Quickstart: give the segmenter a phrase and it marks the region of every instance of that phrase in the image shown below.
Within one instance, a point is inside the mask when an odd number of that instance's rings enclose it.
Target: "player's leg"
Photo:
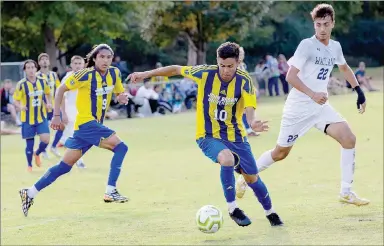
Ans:
[[[36,127],[36,131],[40,138],[40,141],[39,146],[34,155],[35,157],[35,159],[36,165],[40,166],[41,164],[40,154],[43,152],[45,152],[50,140],[50,135],[49,130],[48,121],[43,121],[43,122],[37,125]]]
[[[73,136],[74,132],[74,121],[70,120],[65,127],[63,134],[59,142],[64,146],[67,140],[68,139]],[[86,168],[85,164],[84,163],[82,156],[76,163],[76,166],[80,168]],[[75,118],[74,116],[73,118]]]
[[[61,157],[61,156],[56,147],[60,140],[63,134],[63,131],[61,130],[57,130],[55,134],[54,139],[51,146],[50,151],[57,157]]]
[[[36,128],[33,126],[29,125],[29,124],[24,122],[23,124],[22,122],[21,130],[22,138],[26,140],[26,147],[25,152],[27,160],[28,166],[28,171],[32,171],[32,161],[34,150],[34,138],[36,134]]]
[[[251,224],[251,220],[246,216],[244,212],[240,209],[238,207],[235,200],[235,181],[234,170],[235,160],[234,156],[228,147],[221,141],[217,139],[211,138],[202,138],[197,140],[198,145],[206,156],[212,160],[212,161],[221,165],[220,176],[222,186],[224,194],[226,200],[228,205],[228,209],[230,217],[240,226],[247,226]]]
[[[369,201],[363,198],[359,198],[351,189],[352,185],[355,167],[355,153],[356,137],[351,130],[347,122],[329,105],[324,108],[322,115],[322,121],[316,124],[316,128],[323,131],[328,135],[340,143],[341,147],[341,158],[340,162],[341,170],[341,179],[340,201],[344,203],[354,204],[358,206],[365,205],[369,204]],[[329,124],[326,122],[334,122]]]

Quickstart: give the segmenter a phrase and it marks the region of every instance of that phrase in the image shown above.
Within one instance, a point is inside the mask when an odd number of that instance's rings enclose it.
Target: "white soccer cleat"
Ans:
[[[352,204],[358,206],[368,205],[371,202],[368,200],[363,198],[359,198],[356,193],[355,193],[351,191],[347,193],[340,194],[339,199],[340,202],[343,203]]]
[[[237,198],[241,199],[244,195],[248,187],[247,183],[246,183],[244,178],[243,175],[240,174],[236,182],[236,194]]]
[[[57,148],[52,148],[54,147],[50,148],[50,152],[56,156],[56,157],[60,158],[61,156],[61,155],[58,150]]]
[[[49,159],[49,155],[48,155],[47,151],[42,152],[41,154],[43,158],[48,160]]]

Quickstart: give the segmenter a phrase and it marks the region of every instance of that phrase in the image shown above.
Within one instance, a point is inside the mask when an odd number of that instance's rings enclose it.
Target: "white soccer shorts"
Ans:
[[[297,117],[298,121],[297,120],[293,121],[287,117],[283,116],[281,123],[280,131],[278,139],[277,144],[282,147],[289,147],[293,145],[296,141],[298,139],[304,135],[313,127],[314,127],[323,132],[324,132],[326,125],[328,124],[347,121],[330,105],[328,104],[322,107],[319,111],[307,117]]]

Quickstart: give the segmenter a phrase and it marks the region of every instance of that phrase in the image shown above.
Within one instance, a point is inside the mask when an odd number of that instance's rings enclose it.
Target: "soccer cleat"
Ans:
[[[63,145],[60,141],[56,146],[56,148],[60,148],[64,147],[64,143]]]
[[[116,189],[109,193],[105,193],[104,196],[104,202],[109,203],[115,202],[118,203],[124,203],[128,201],[128,198],[119,194],[119,193]]]
[[[251,223],[251,221],[245,214],[241,209],[237,208],[235,208],[235,210],[231,213],[229,213],[230,217],[240,226],[244,227],[250,225]]]
[[[78,168],[85,169],[86,167],[84,163],[85,162],[83,162],[79,160],[79,161],[76,162],[76,165]]]
[[[271,214],[267,216],[266,216],[269,221],[272,227],[273,226],[282,226],[284,224],[281,220],[280,217],[275,213],[273,213]]]
[[[49,156],[47,152],[45,151],[41,153],[41,154],[43,158],[48,160],[49,158]]]
[[[42,167],[41,166],[42,163],[39,155],[36,155],[36,151],[34,154],[35,161],[35,165],[38,167]]]
[[[51,147],[50,150],[50,152],[56,156],[56,157],[60,158],[61,156],[62,155],[58,152],[57,148],[55,148]]]
[[[27,193],[28,189],[21,189],[19,192],[21,198],[22,204],[22,210],[26,218],[28,214],[28,212],[30,208],[33,204],[33,198],[30,198]]]
[[[342,203],[353,204],[357,206],[360,206],[367,205],[371,202],[368,200],[363,198],[359,198],[356,193],[355,193],[351,191],[350,192],[342,194],[340,194],[339,199],[340,202]]]
[[[244,195],[248,187],[248,186],[244,179],[243,175],[240,174],[236,182],[236,188],[235,186],[236,191],[236,194],[237,198],[241,199]]]
[[[30,166],[28,166],[27,170],[28,172],[32,172],[32,167]]]

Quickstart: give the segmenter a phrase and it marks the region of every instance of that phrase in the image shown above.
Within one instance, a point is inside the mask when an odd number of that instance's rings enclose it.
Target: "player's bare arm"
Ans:
[[[258,132],[263,132],[268,131],[269,127],[268,124],[267,126],[268,121],[265,121],[257,120],[256,116],[256,112],[255,108],[251,107],[246,107],[245,110],[245,112],[248,124],[250,125],[253,131]]]
[[[181,75],[181,72],[182,66],[175,65],[171,65],[171,66],[162,67],[156,69],[143,72],[135,72],[129,75],[128,78],[131,82],[135,83],[140,82],[147,78],[158,76],[164,76],[169,77],[179,75]]]
[[[51,123],[51,128],[55,130],[57,130],[61,128],[61,121],[60,116],[61,106],[65,92],[69,91],[68,87],[64,84],[63,84],[61,85],[60,85],[56,92],[55,99],[55,104],[53,113],[54,113]]]
[[[327,94],[322,92],[315,92],[305,85],[298,76],[298,74],[300,70],[293,66],[290,66],[290,67],[287,74],[286,79],[288,82],[290,84],[295,88],[305,94],[309,96],[312,100],[321,105],[325,103],[328,99]]]
[[[358,82],[352,70],[347,63],[342,65],[338,65],[338,66],[340,70],[343,74],[344,78],[351,84],[352,88],[356,91],[358,95],[357,102],[357,107],[359,111],[359,113],[363,114],[365,112],[366,104],[366,99],[364,93],[360,87]]]

